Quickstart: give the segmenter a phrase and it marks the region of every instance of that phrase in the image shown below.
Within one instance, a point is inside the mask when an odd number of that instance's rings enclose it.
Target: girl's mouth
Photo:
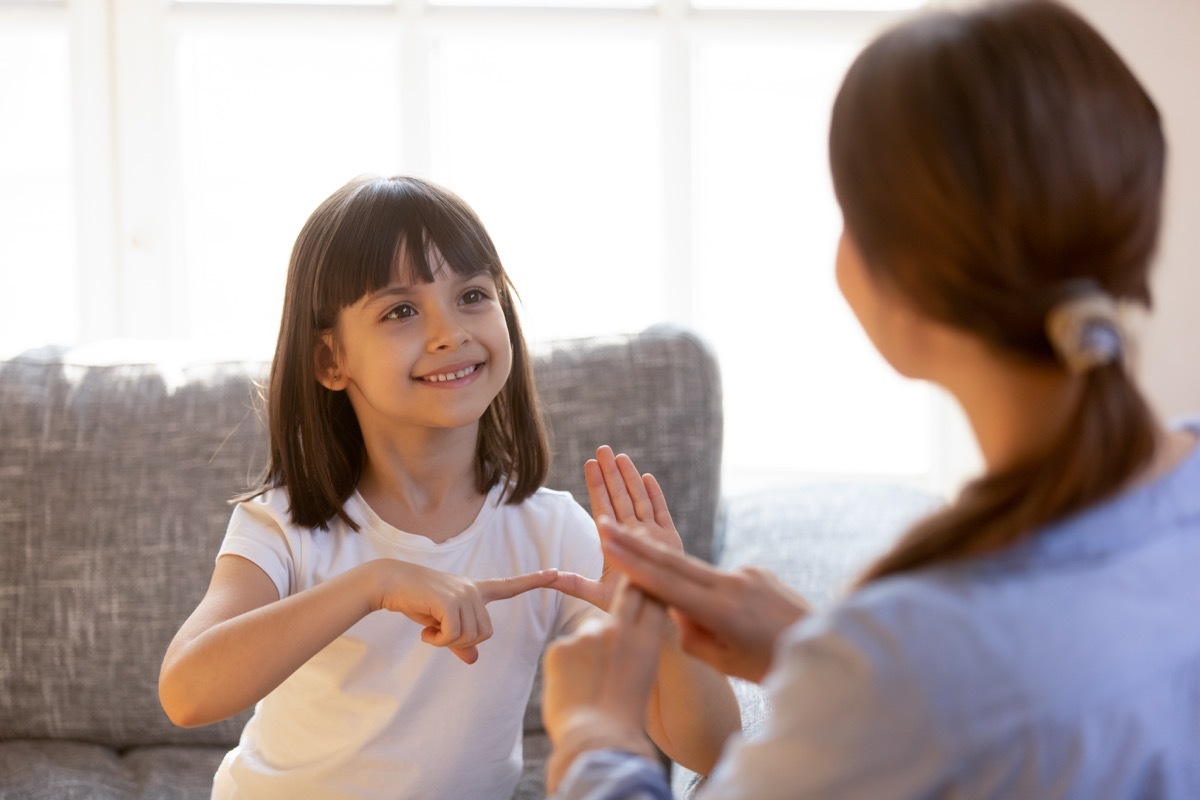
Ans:
[[[475,372],[479,365],[474,364],[453,372],[427,375],[419,379],[424,382],[437,383],[455,380],[463,378]]]

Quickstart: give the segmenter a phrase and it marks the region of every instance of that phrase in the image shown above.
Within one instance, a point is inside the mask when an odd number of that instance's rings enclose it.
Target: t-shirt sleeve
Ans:
[[[562,561],[557,567],[562,570],[576,573],[593,580],[599,580],[603,569],[603,555],[600,545],[599,535],[594,521],[588,512],[573,500],[567,504],[562,523]],[[551,636],[553,638],[569,633],[577,628],[580,623],[590,615],[604,613],[586,601],[563,594],[558,616]]]
[[[288,596],[296,584],[296,573],[295,544],[286,532],[290,526],[286,518],[286,504],[282,510],[282,517],[276,501],[267,496],[240,503],[234,508],[225,536],[216,558],[228,555],[237,555],[250,561],[260,568],[274,583],[281,598]]]

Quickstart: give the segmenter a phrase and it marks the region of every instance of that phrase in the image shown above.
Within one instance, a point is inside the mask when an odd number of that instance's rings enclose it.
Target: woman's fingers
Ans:
[[[623,526],[604,519],[599,525],[606,555],[620,565],[620,569],[636,585],[651,595],[690,614],[694,614],[708,608],[721,575],[720,571],[689,555],[632,533]]]
[[[613,604],[612,616],[613,622],[621,633],[622,639],[616,646],[617,653],[622,660],[641,663],[644,671],[649,669],[650,681],[658,663],[658,655],[661,650],[667,619],[666,607],[659,601],[647,595],[622,576]]]
[[[612,620],[619,625],[632,625],[636,623],[642,605],[646,596],[640,591],[633,588],[626,576],[622,575],[619,579],[609,610]]]

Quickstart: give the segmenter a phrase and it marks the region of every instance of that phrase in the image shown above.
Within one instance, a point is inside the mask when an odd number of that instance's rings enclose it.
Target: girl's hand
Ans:
[[[610,447],[602,446],[597,451],[597,458],[587,461],[583,469],[594,520],[606,518],[634,527],[654,541],[678,551],[683,552],[682,541],[674,525],[662,489],[651,474],[640,475],[631,459],[625,454],[615,455]],[[619,578],[606,559],[600,580],[594,581],[573,573],[562,572],[550,587],[569,595],[581,598],[604,610],[608,609]]]
[[[638,530],[604,520],[599,525],[607,565],[611,564],[643,591],[667,604],[679,630],[682,649],[724,673],[759,683],[770,669],[776,640],[783,631],[811,611],[807,602],[769,571],[758,567],[745,567],[732,572],[720,570],[677,549],[655,542]]]
[[[574,633],[549,645],[544,658],[545,681],[542,706],[543,720],[554,749],[548,764],[548,791],[552,794],[575,756],[592,749],[615,748],[655,758],[655,752],[644,731],[648,698],[655,678],[666,618],[663,606],[622,580],[614,595],[611,617],[589,619]]]
[[[472,664],[478,659],[477,644],[489,638],[493,631],[486,605],[493,601],[511,598],[530,590],[550,586],[557,576],[557,571],[552,569],[507,578],[489,579],[474,579],[442,572],[398,560],[384,559],[376,562],[379,585],[371,610],[386,610],[401,613],[424,627],[420,639],[431,645],[448,648],[465,663]]]

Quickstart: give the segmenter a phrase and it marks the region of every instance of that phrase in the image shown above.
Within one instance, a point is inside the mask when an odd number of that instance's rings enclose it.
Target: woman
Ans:
[[[1124,307],[1150,304],[1148,273],[1160,226],[1165,144],[1155,105],[1113,49],[1078,15],[1049,0],[1020,0],[916,17],[880,36],[852,64],[834,104],[830,136],[831,171],[845,226],[835,266],[840,289],[876,348],[899,373],[944,387],[965,410],[987,467],[946,510],[920,522],[862,576],[851,596],[827,614],[810,615],[801,599],[763,572],[726,573],[638,537],[638,525],[602,525],[606,560],[630,581],[608,624],[563,643],[547,654],[546,724],[555,745],[549,779],[561,798],[669,797],[640,729],[640,710],[666,605],[688,651],[728,673],[764,683],[774,713],[759,738],[731,743],[699,796],[706,798],[1200,798],[1200,627],[1192,620],[1200,599],[1200,453],[1197,424],[1169,430],[1155,418],[1133,381]]]

